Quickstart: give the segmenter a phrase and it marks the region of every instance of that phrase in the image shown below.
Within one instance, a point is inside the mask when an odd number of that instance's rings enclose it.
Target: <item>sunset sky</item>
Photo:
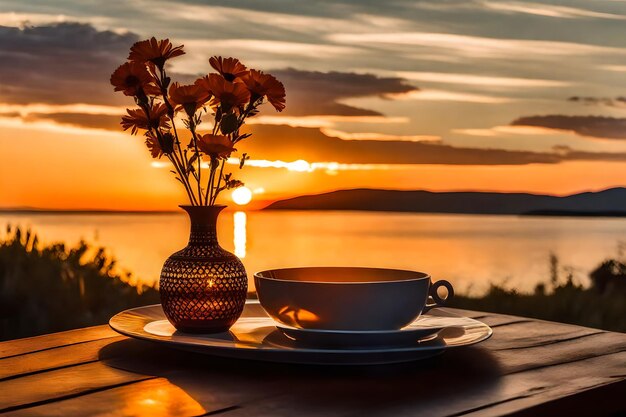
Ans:
[[[0,208],[19,207],[86,209],[173,209],[187,198],[162,161],[152,159],[142,140],[120,130],[119,116],[134,103],[113,91],[108,79],[112,71],[126,59],[130,45],[149,36],[170,38],[175,45],[184,44],[187,54],[171,62],[172,77],[186,83],[209,71],[208,58],[213,55],[236,56],[248,66],[270,72],[285,83],[288,109],[278,114],[267,104],[246,130],[255,134],[237,147],[251,155],[250,165],[238,174],[259,203],[289,196],[360,187],[402,189],[522,191],[561,194],[626,185],[626,0],[517,1],[495,0],[302,1],[286,0],[244,1],[168,1],[2,0],[0,8]]]

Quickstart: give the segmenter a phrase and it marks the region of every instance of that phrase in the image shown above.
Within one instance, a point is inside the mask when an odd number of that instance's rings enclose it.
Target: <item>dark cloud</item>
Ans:
[[[33,113],[23,118],[27,122],[40,120],[47,121],[51,121],[56,123],[81,127],[102,129],[111,130],[121,130],[120,124],[121,116],[93,114],[73,113]]]
[[[352,141],[326,136],[317,129],[309,128],[296,128],[285,126],[270,126],[256,125],[251,128],[255,135],[241,145],[254,159],[280,160],[289,161],[303,159],[310,161],[350,163],[407,164],[491,165],[521,165],[533,163],[545,163],[550,164],[573,160],[597,160],[626,161],[626,153],[600,153],[575,151],[568,149],[562,149],[558,152],[550,153],[454,147],[449,145],[424,142],[390,141]]]
[[[109,104],[121,103],[123,99],[114,93],[108,82],[111,72],[126,58],[129,47],[139,38],[133,33],[120,34],[110,31],[99,31],[90,25],[78,23],[60,23],[52,25],[20,28],[0,26],[0,95],[3,101],[18,104],[38,102],[60,104],[72,103]]]
[[[613,98],[601,97],[579,96],[575,96],[568,98],[568,101],[581,103],[587,105],[597,105],[609,107],[622,108],[626,107],[626,97],[620,96]]]
[[[329,72],[304,71],[291,68],[271,72],[284,83],[287,91],[287,109],[286,114],[297,115],[326,115],[363,116],[380,115],[380,113],[339,103],[341,99],[371,96],[378,96],[383,97],[389,94],[404,93],[418,90],[418,88],[409,84],[403,78],[387,77],[380,77],[369,74],[364,74],[337,72]]]
[[[419,91],[417,87],[407,83],[405,79],[394,77],[379,77],[375,75],[333,71],[329,72],[310,71],[289,68],[268,71],[284,84],[287,94],[287,107],[283,114],[294,116],[320,115],[357,116],[381,116],[380,112],[339,103],[342,99],[377,96],[385,99],[387,95]],[[173,79],[182,83],[192,83],[201,74],[172,74]]]
[[[513,121],[510,125],[519,126],[528,126],[541,127],[558,130],[572,131],[582,136],[613,139],[626,139],[626,118],[618,118],[598,116],[577,116],[555,115],[547,115],[543,116],[538,116],[522,117]]]
[[[0,94],[5,102],[21,104],[37,102],[55,104],[81,103],[98,104],[132,104],[119,94],[114,94],[108,82],[111,73],[126,57],[130,46],[140,37],[133,33],[120,34],[110,31],[100,31],[88,24],[76,23],[61,23],[43,26],[19,28],[0,26]],[[288,93],[288,115],[322,115],[362,116],[379,115],[378,112],[338,103],[342,99],[369,96],[376,96],[413,91],[418,89],[400,78],[380,77],[368,74],[304,71],[291,68],[272,72],[286,85]],[[192,82],[195,76],[187,74],[172,74],[173,78],[185,82]]]
[[[584,160],[589,161],[598,160],[607,161],[622,162],[626,161],[626,153],[597,152],[580,151],[576,150],[573,150],[561,156],[563,161]]]

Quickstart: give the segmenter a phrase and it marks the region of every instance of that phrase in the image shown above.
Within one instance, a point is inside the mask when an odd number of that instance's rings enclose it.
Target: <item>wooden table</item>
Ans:
[[[617,333],[505,315],[456,310],[460,313],[483,321],[494,328],[493,338],[479,345],[450,351],[433,360],[390,366],[351,367],[303,366],[236,361],[171,350],[123,337],[104,326],[95,327],[0,343],[0,414],[11,416],[103,416],[134,415],[155,417],[215,415],[234,416],[485,416],[504,415],[527,416],[579,416],[626,415],[626,334]]]

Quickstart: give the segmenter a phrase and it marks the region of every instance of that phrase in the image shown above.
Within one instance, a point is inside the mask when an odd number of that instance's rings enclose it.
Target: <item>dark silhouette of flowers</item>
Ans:
[[[212,67],[229,82],[238,81],[248,73],[246,66],[241,63],[238,59],[234,58],[223,58],[220,56],[214,56],[209,59],[209,62]]]
[[[255,101],[258,99],[265,97],[274,107],[279,112],[285,109],[286,95],[284,85],[273,76],[253,69],[242,79],[250,91],[252,95],[251,101]]]
[[[210,66],[217,71],[197,79],[193,84],[183,85],[173,81],[167,74],[166,65],[169,60],[184,54],[183,45],[174,47],[168,38],[159,40],[153,37],[136,43],[131,47],[127,61],[114,71],[110,80],[115,90],[134,98],[137,108],[127,110],[121,121],[122,130],[129,130],[134,135],[144,130],[145,144],[153,158],[167,157],[173,165],[176,179],[182,183],[192,205],[214,205],[221,191],[242,186],[242,182],[233,178],[231,173],[223,171],[232,153],[236,152],[235,144],[252,135],[240,132],[247,118],[256,115],[266,99],[278,112],[285,108],[285,90],[283,84],[274,77],[257,70],[250,70],[236,58],[215,56],[209,59]],[[182,147],[176,121],[182,112],[182,122],[191,135],[188,146]],[[202,135],[197,132],[198,127],[203,121],[202,116],[209,112],[213,116],[212,132]],[[245,153],[236,163],[242,169],[249,157]],[[208,167],[202,163],[203,159],[209,159]],[[202,172],[209,169],[208,179]]]
[[[221,106],[222,113],[227,113],[234,108],[242,108],[250,101],[251,93],[244,83],[236,82],[231,82],[227,80],[219,74],[210,74],[196,81],[196,85],[202,88],[213,96],[211,103],[212,106]]]
[[[142,108],[136,109],[127,109],[127,115],[122,116],[122,120],[121,123],[123,130],[131,129],[131,134],[135,135],[139,129],[145,130],[160,129],[164,128],[169,129],[169,125],[167,115],[167,108],[163,103],[159,103],[152,106],[147,114]]]
[[[223,135],[206,134],[199,137],[198,146],[201,151],[212,158],[228,158],[235,149],[234,144],[227,136]]]
[[[132,62],[126,62],[116,69],[111,76],[110,81],[114,87],[114,91],[122,91],[126,96],[149,95],[160,95],[161,91],[154,82],[154,78],[144,63]]]
[[[172,44],[169,39],[157,40],[154,36],[150,39],[137,42],[131,47],[128,59],[130,61],[144,63],[150,62],[160,69],[163,69],[165,62],[169,59],[185,54],[183,50],[183,45],[175,47]]]
[[[180,85],[177,83],[173,83],[169,89],[169,99],[172,104],[176,106],[174,110],[182,110],[184,109],[189,117],[193,117],[196,110],[204,106],[210,97],[211,95],[208,91],[195,84],[187,85]]]

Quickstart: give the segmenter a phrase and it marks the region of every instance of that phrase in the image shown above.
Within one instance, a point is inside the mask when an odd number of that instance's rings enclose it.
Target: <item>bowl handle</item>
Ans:
[[[434,302],[426,305],[422,311],[422,315],[423,314],[436,307],[441,307],[446,305],[454,296],[454,290],[452,286],[448,281],[444,280],[440,280],[430,285],[429,292],[429,301],[431,297]],[[448,292],[446,297],[442,298],[438,295],[437,291],[440,286],[445,286]]]

